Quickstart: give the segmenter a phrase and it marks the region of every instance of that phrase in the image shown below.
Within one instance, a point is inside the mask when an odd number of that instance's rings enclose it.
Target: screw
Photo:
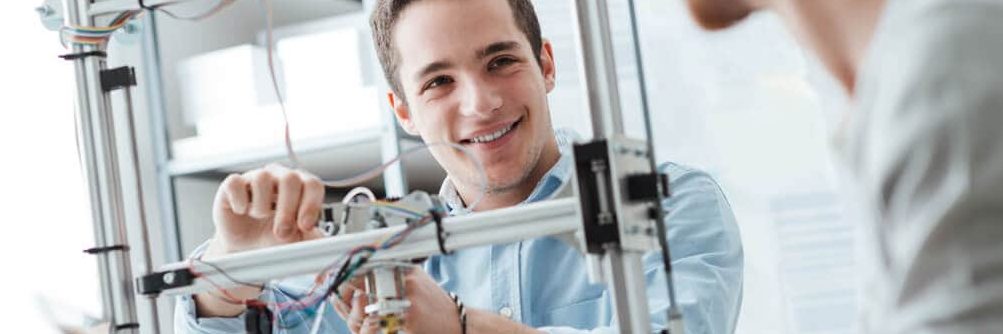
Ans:
[[[43,6],[36,7],[35,10],[40,16],[45,17],[50,16],[54,12],[50,6],[46,5],[41,5]]]
[[[136,25],[135,23],[128,23],[122,27],[122,31],[127,34],[133,34],[139,31],[139,29]]]
[[[175,275],[173,272],[169,272],[165,274],[164,275],[162,278],[165,284],[171,285],[174,283],[175,279]]]

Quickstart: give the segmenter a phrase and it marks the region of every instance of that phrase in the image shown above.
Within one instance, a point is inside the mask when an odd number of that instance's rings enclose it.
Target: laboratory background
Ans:
[[[691,20],[682,1],[638,1],[640,41],[632,40],[624,1],[612,0],[610,15],[627,132],[644,137],[633,48],[640,44],[649,92],[658,161],[676,161],[706,170],[719,181],[735,212],[745,252],[744,295],[736,333],[855,333],[854,322],[859,304],[855,222],[846,216],[828,153],[831,134],[846,103],[843,93],[809,52],[798,46],[773,13],[759,13],[734,30],[705,32]],[[216,187],[226,175],[285,159],[281,115],[268,74],[264,13],[260,0],[238,0],[200,21],[180,20],[156,13],[133,21],[111,37],[108,66],[135,65],[139,83],[130,96],[138,130],[136,138],[154,265],[179,261],[212,235],[211,206]],[[85,327],[98,323],[102,310],[96,258],[81,251],[94,246],[94,232],[77,148],[74,121],[75,78],[72,64],[57,57],[67,53],[57,32],[46,28],[52,19],[44,6],[59,6],[54,1],[0,1],[0,25],[8,34],[1,54],[0,111],[0,200],[6,228],[0,237],[4,268],[0,281],[6,301],[0,307],[2,333],[61,333],[60,328]],[[289,113],[293,141],[308,171],[332,178],[348,176],[381,163],[389,147],[409,148],[418,142],[398,129],[382,97],[386,89],[369,38],[366,10],[371,0],[286,0],[273,2],[276,68]],[[536,0],[544,37],[554,42],[558,84],[549,96],[554,125],[589,135],[590,123],[583,110],[570,1]],[[404,184],[409,189],[437,190],[445,174],[427,154],[405,160],[399,179],[380,178],[368,185],[379,190]],[[196,1],[171,9],[186,16],[202,13],[217,1]],[[172,319],[172,298],[160,299],[161,319]],[[159,86],[146,86],[151,66],[158,66]],[[241,135],[241,129],[252,129],[266,136]],[[112,106],[121,106],[126,99],[114,94]],[[170,332],[171,321],[162,321],[163,331]]]

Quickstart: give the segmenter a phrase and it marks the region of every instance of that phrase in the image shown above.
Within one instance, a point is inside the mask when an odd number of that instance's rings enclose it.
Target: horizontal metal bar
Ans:
[[[166,265],[156,272],[161,273],[191,267],[201,275],[192,285],[164,290],[162,295],[180,295],[207,291],[215,288],[210,281],[224,287],[231,287],[237,285],[231,279],[243,282],[262,282],[274,279],[320,272],[357,246],[372,244],[388,235],[402,230],[404,225],[377,230],[285,245],[233,254],[206,261],[213,266],[199,262],[179,262]],[[443,220],[443,228],[448,236],[445,242],[447,250],[453,250],[493,244],[500,244],[535,238],[577,232],[581,223],[577,213],[577,198],[564,198],[514,207],[459,216],[448,217]],[[415,231],[403,242],[393,248],[376,252],[370,261],[419,258],[439,254],[439,249],[434,226],[430,224]],[[229,278],[212,267],[219,267]]]

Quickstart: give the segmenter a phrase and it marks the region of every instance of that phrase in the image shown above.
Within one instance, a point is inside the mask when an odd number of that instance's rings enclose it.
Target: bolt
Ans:
[[[40,16],[45,17],[50,16],[54,11],[50,6],[46,5],[41,5],[43,6],[36,7],[35,10]]]

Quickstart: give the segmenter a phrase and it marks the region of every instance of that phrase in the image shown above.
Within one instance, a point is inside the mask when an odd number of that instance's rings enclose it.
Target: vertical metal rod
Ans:
[[[136,142],[136,135],[133,102],[131,94],[131,88],[125,87],[122,91],[126,104],[127,109],[125,113],[128,139],[135,181],[134,190],[136,195],[138,227],[141,247],[133,247],[129,252],[133,254],[139,250],[143,267],[138,269],[142,275],[152,273],[153,269],[151,253],[148,221],[141,175],[138,146]],[[156,298],[148,295],[144,300],[147,313],[147,319],[151,322],[142,328],[144,333],[160,333],[160,324]],[[129,276],[130,288],[132,280]]]
[[[608,15],[607,0],[574,0],[580,66],[579,70],[588,99],[587,105],[592,118],[593,140],[614,139],[624,136],[618,82]],[[616,312],[620,333],[649,333],[651,327],[645,290],[644,272],[640,257],[642,253],[631,251],[623,251],[618,245],[605,249],[602,264]]]
[[[142,38],[143,62],[142,67],[145,79],[143,85],[147,98],[147,109],[150,114],[149,119],[154,152],[157,188],[157,199],[160,207],[158,211],[161,221],[161,230],[164,241],[165,262],[171,262],[180,261],[184,256],[181,247],[179,225],[175,214],[176,208],[173,178],[167,166],[170,160],[169,144],[169,137],[167,131],[167,120],[163,102],[161,66],[155,13],[151,12],[143,16],[143,34]]]
[[[641,106],[644,120],[649,164],[652,172],[658,172],[654,147],[654,138],[647,89],[639,29],[639,25],[634,0],[627,0],[632,37],[634,44],[634,54],[638,78]],[[655,225],[658,235],[657,239],[662,253],[664,273],[666,278],[667,291],[670,304],[667,313],[667,327],[676,327],[681,326],[681,315],[677,304],[672,273],[671,253],[666,239],[667,235],[665,224],[664,210],[657,210]],[[656,208],[661,206],[664,189],[659,189],[658,195],[653,204]],[[659,183],[657,187],[661,188],[663,184]],[[670,324],[675,322],[679,324]]]
[[[651,333],[651,326],[649,318],[647,297],[645,291],[644,270],[640,252],[626,252],[617,247],[606,249],[606,253],[603,257],[603,265],[606,270],[605,275],[611,288],[610,292],[617,318],[620,333]]]
[[[96,57],[85,57],[74,61],[77,84],[77,119],[78,144],[81,156],[81,164],[86,177],[97,246],[101,247],[119,245],[126,246],[124,211],[121,194],[121,184],[118,173],[114,130],[108,97],[101,89],[100,73],[106,66],[104,59]],[[130,262],[127,250],[99,254],[99,268],[101,272],[104,312],[112,321],[112,325],[136,323],[136,319]],[[68,23],[77,26],[94,26],[94,21],[87,12],[91,0],[71,0],[66,2]],[[97,46],[74,44],[73,53],[79,53],[99,50]]]
[[[607,0],[574,0],[577,35],[576,40],[581,51],[579,55],[579,72],[582,77],[583,88],[588,96],[588,101],[587,105],[592,118],[593,140],[615,137],[624,133],[620,108],[619,94],[612,40],[610,33],[607,4]]]

